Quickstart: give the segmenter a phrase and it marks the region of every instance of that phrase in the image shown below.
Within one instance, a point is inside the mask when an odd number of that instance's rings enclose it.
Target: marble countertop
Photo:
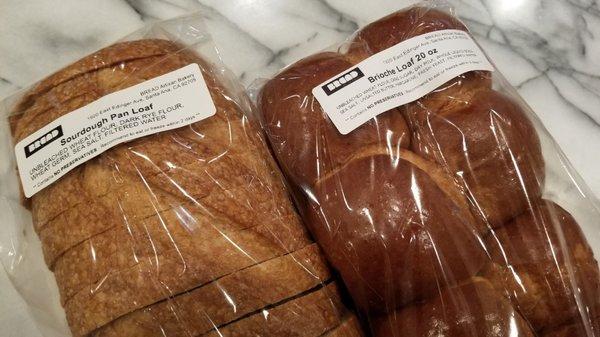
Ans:
[[[79,58],[116,40],[150,21],[168,18],[198,10],[207,14],[207,24],[225,62],[247,86],[256,78],[269,76],[282,67],[302,57],[340,42],[359,27],[388,13],[414,3],[407,0],[182,0],[105,0],[100,2],[88,0],[64,0],[60,2],[45,0],[20,1],[8,0],[0,4],[0,97],[6,96]],[[597,0],[451,0],[450,2],[503,74],[519,91],[558,142],[574,166],[596,195],[600,195],[600,85],[600,5]],[[0,271],[0,336],[40,336],[39,331],[29,319],[26,309],[8,282],[6,275]]]

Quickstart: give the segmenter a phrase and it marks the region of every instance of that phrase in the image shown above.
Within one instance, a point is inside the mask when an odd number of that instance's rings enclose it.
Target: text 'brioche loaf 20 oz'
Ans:
[[[474,42],[467,48],[445,53],[443,40],[450,35],[459,43],[471,40],[464,25],[443,7],[430,3],[399,11],[365,26],[335,52],[325,52],[306,57],[283,70],[261,88],[257,98],[262,122],[275,155],[291,185],[306,223],[334,269],[338,271],[366,325],[374,336],[511,336],[558,335],[567,331],[579,331],[576,336],[593,336],[581,331],[596,328],[599,284],[598,266],[585,236],[573,216],[557,205],[542,198],[548,166],[556,170],[568,184],[575,184],[564,162],[546,163],[542,151],[542,139],[553,144],[527,108],[491,65],[455,74],[414,98],[415,92],[463,65],[456,55],[483,55]],[[386,106],[347,131],[341,121],[350,124],[378,106]],[[598,211],[588,200],[578,194],[574,199],[590,215]],[[394,64],[398,59],[406,62],[371,73],[374,63]],[[393,107],[384,104],[401,96],[414,97]],[[404,90],[410,81],[420,84]],[[431,69],[439,73],[424,78]]]
[[[54,273],[69,326],[74,336],[299,336],[314,337],[346,331],[343,335],[362,336],[356,318],[343,306],[338,288],[319,248],[310,238],[293,209],[276,166],[254,123],[247,118],[248,103],[221,66],[200,56],[189,46],[163,39],[144,39],[114,44],[80,60],[43,80],[23,95],[10,119],[15,144],[51,122],[108,95],[194,64],[198,66],[216,110],[215,115],[182,127],[145,136],[113,147],[81,164],[28,199],[34,227],[41,240],[46,263]],[[205,99],[199,94],[191,99]]]

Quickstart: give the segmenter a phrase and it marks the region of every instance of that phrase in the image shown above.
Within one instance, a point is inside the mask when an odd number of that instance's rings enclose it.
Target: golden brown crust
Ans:
[[[25,95],[15,109],[17,111],[22,111],[32,105],[39,96],[51,89],[80,75],[103,68],[112,66],[119,63],[137,59],[177,52],[181,47],[168,40],[154,39],[146,39],[144,40],[130,41],[118,43],[98,51],[66,67],[47,77],[39,83]]]
[[[199,241],[217,242],[226,240],[235,243],[243,243],[270,239],[274,245],[283,247],[287,252],[297,247],[299,240],[307,235],[296,217],[281,218],[278,222],[260,222],[241,224],[208,212],[205,207],[198,207],[192,204],[185,204],[163,212],[156,211],[149,217],[138,221],[132,217],[110,229],[87,240],[70,249],[55,262],[54,271],[58,286],[64,303],[77,292],[98,282],[107,275],[117,273],[124,269],[134,266],[142,259],[184,252],[192,254],[195,250],[195,243]],[[214,254],[203,258],[215,258]],[[197,260],[203,257],[197,256]]]
[[[147,57],[124,62],[102,69],[88,72],[60,84],[37,96],[34,103],[24,111],[20,112],[19,128],[13,132],[14,138],[18,141],[64,114],[74,110],[91,102],[85,100],[78,105],[67,105],[67,109],[63,108],[69,101],[78,96],[88,95],[93,101],[115,90],[121,83],[133,80],[138,78],[137,74],[143,69],[164,61],[168,58],[165,54],[157,56]]]
[[[297,251],[236,272],[194,290],[129,314],[116,320],[92,334],[96,337],[112,337],[129,336],[127,337],[195,336],[208,332],[216,326],[220,327],[266,307],[298,295],[329,280],[330,274],[316,244],[312,244]]]
[[[224,134],[218,137],[226,138],[229,133],[239,133],[244,131],[239,127],[231,126],[221,120],[221,116],[216,116],[211,119],[199,122],[183,128],[149,136],[112,148],[96,159],[87,164],[76,168],[58,181],[32,196],[32,211],[36,230],[40,230],[51,220],[73,207],[86,204],[120,187],[106,185],[126,174],[138,180],[142,177],[146,179],[159,174],[165,174],[174,168],[184,167],[195,162],[208,163],[219,157],[230,154],[242,157],[240,149],[235,151],[231,149],[234,145],[248,146],[246,156],[252,158],[257,155],[256,145],[247,140],[229,144],[215,136],[210,144],[200,141],[207,134],[206,130],[215,129],[211,135]],[[99,176],[97,170],[90,173],[88,166],[99,166],[104,167],[105,174]],[[263,179],[268,176],[264,169],[261,172]],[[176,156],[169,155],[175,152],[179,154]],[[247,157],[244,163],[251,162]],[[254,168],[261,165],[254,163]],[[100,180],[104,185],[97,185]],[[51,199],[55,202],[46,202]],[[221,112],[225,114],[232,114],[227,112]],[[230,122],[233,116],[229,116]]]
[[[167,193],[159,188],[149,186],[140,178],[125,176],[112,176],[110,170],[93,170],[97,182],[98,190],[109,189],[106,193],[95,197],[85,198],[84,202],[62,213],[51,221],[38,232],[47,264],[52,267],[57,258],[72,247],[94,236],[119,225],[125,225],[129,222],[138,221],[160,212],[183,204],[183,200]],[[98,166],[91,164],[86,166],[87,170]],[[107,172],[102,180],[102,171]]]
[[[101,70],[84,75],[72,81],[60,85],[66,87],[54,93],[59,87],[53,89],[22,115],[14,134],[16,139],[23,138],[55,119],[69,112],[86,105],[107,94],[116,90],[121,86],[127,86],[145,80],[139,74],[142,67],[149,67],[157,63],[163,65],[166,61],[175,58],[163,56],[138,60],[122,64],[118,67],[107,69],[108,74],[100,75]],[[71,185],[73,180],[70,176],[76,175],[75,171],[82,168],[76,168],[75,170],[47,188],[32,196],[32,212],[35,226],[37,231],[55,217],[72,206],[83,203],[86,199],[73,197],[73,189],[80,188],[75,181],[75,186]],[[132,144],[147,144],[146,149],[156,144],[151,137],[146,137]],[[114,83],[103,83],[102,78],[110,77],[109,73],[120,81],[113,80]],[[159,71],[172,71],[178,67],[173,64]],[[92,198],[102,194],[92,191],[84,194]],[[73,98],[67,99],[70,90],[77,92]],[[117,151],[126,145],[120,145],[108,152]],[[47,98],[49,94],[53,94],[51,98]]]
[[[91,74],[85,74],[73,81],[66,82],[57,87],[53,88],[43,96],[38,98],[34,104],[17,117],[19,120],[13,131],[13,138],[15,142],[20,141],[47,124],[56,118],[42,120],[47,116],[55,114],[57,110],[61,115],[86,105],[102,96],[97,92],[97,88],[94,83],[90,81]]]
[[[243,139],[237,135],[246,132],[237,125],[231,125],[234,119],[239,123],[240,113],[230,112],[226,107],[235,108],[231,103],[219,105],[226,108],[218,112],[220,123],[213,121],[203,121],[182,129],[144,138],[112,149],[98,160],[104,160],[119,170],[126,170],[130,168],[129,172],[146,177],[166,171],[172,166],[178,167],[196,161],[209,161],[229,151],[233,144],[226,143]],[[76,181],[75,177],[81,169],[79,168],[59,181],[34,196],[33,209],[34,222],[38,230],[49,221],[74,205],[80,204],[84,205],[106,192],[99,192],[94,189],[83,189],[84,193],[72,193],[81,189],[85,182]],[[126,81],[115,81],[101,91],[116,90],[119,86],[127,86],[133,83],[122,84],[126,82],[143,80],[146,74],[156,75],[175,68],[180,65],[195,59],[188,54],[182,52],[175,55],[165,57],[157,64],[161,70],[156,74],[148,69],[153,69],[147,62],[143,71],[134,72],[135,76],[128,76]],[[218,135],[222,139],[207,145],[198,142],[199,138],[206,134],[206,130],[211,130],[210,136]],[[243,162],[252,164],[256,167],[256,163],[249,159],[259,151],[255,150],[241,156],[248,157]],[[223,94],[217,83],[209,78],[208,83],[214,91]],[[246,138],[242,145],[256,148],[260,148]],[[113,70],[109,68],[110,74],[122,79]],[[238,150],[231,150],[238,155],[246,152]],[[175,158],[169,154],[177,151],[179,155]],[[93,76],[97,80],[109,75],[101,76]],[[61,111],[69,111],[70,107],[63,107]],[[231,134],[235,134],[237,139],[231,139]],[[264,181],[265,170],[263,166],[262,171]],[[142,159],[135,160],[140,153]],[[55,202],[45,202],[50,198]],[[220,101],[227,102],[222,97]],[[59,112],[55,116],[64,113]]]
[[[253,336],[276,337],[280,336],[299,337],[317,337],[340,324],[342,317],[341,313],[343,307],[338,290],[333,282],[327,286],[311,292],[301,297],[291,300],[228,325],[210,333],[202,335],[208,337],[232,337]]]
[[[87,195],[86,190],[81,184],[84,180],[81,176],[85,171],[85,166],[80,166],[75,168],[52,184],[34,194],[31,199],[31,209],[34,228],[38,234],[45,225],[65,211],[85,201]],[[54,202],[45,202],[48,200],[54,200]]]
[[[233,242],[226,239],[209,242],[196,242],[193,250],[175,250],[167,254],[140,259],[138,264],[114,274],[109,274],[99,282],[75,294],[65,305],[67,318],[75,335],[82,335],[90,332],[125,314],[157,302],[165,298],[179,294],[236,271],[290,252],[287,248],[282,246],[269,237],[259,235],[246,242]],[[296,237],[294,251],[310,243],[305,236]]]
[[[149,176],[168,171],[173,166],[177,167],[200,161],[210,161],[225,154],[240,156],[236,160],[240,161],[266,177],[272,174],[273,168],[271,164],[257,163],[254,159],[259,154],[263,156],[267,155],[264,146],[256,136],[251,134],[252,130],[239,111],[238,107],[228,97],[222,86],[212,77],[210,68],[204,68],[204,74],[215,103],[219,108],[216,116],[208,120],[201,121],[180,129],[149,136],[115,147],[103,154],[97,161],[103,161],[121,171],[127,171],[135,175]],[[74,205],[82,204],[103,194],[93,190],[86,191],[81,198],[74,197],[72,192],[81,188],[81,183],[68,176],[76,175],[78,168],[69,175],[33,196],[32,209],[35,227],[39,230],[49,221]],[[205,66],[204,62],[186,52],[176,54],[162,57],[159,62],[145,63],[145,68],[136,71],[141,65],[128,70],[120,69],[116,72],[111,69],[104,69],[110,72],[102,76],[94,76],[99,92],[105,93],[126,87],[177,68],[183,64],[195,62]],[[77,107],[94,99],[87,95],[70,106],[65,105],[57,113],[45,114],[58,117],[73,107]],[[122,80],[107,84],[108,80],[98,80],[102,78],[111,78],[111,75]],[[169,154],[174,152],[178,152],[177,158]],[[47,202],[50,198],[55,202]],[[243,150],[237,148],[245,146]],[[105,83],[104,87],[99,83]]]

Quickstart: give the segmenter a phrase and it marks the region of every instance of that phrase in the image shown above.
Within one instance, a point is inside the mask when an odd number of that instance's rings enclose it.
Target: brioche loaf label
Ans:
[[[341,134],[347,134],[372,118],[386,111],[419,99],[453,78],[466,72],[478,70],[493,71],[493,67],[484,54],[468,33],[460,30],[440,30],[409,39],[369,57],[357,65],[317,86],[313,90],[314,95]]]
[[[73,169],[118,144],[156,133],[185,126],[216,114],[216,108],[198,65],[191,64],[179,69],[133,86],[107,95],[87,105],[62,116],[19,142],[15,147],[16,158],[25,196],[30,197]]]

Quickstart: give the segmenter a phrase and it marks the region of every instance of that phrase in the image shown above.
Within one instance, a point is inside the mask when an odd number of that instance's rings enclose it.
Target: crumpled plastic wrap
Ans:
[[[477,336],[600,336],[600,277],[593,249],[598,254],[598,234],[600,214],[597,202],[575,173],[537,117],[498,71],[471,71],[456,77],[419,99],[380,114],[346,135],[337,130],[312,92],[313,88],[351,69],[360,61],[415,36],[444,29],[468,30],[444,3],[428,1],[389,15],[362,28],[335,50],[309,56],[287,67],[268,81],[259,83],[256,94],[260,118],[274,153],[288,181],[304,220],[332,266],[339,274],[369,334],[374,337]]]
[[[121,41],[75,62],[4,102],[1,109],[2,162],[0,204],[3,219],[0,251],[3,263],[12,281],[28,305],[43,336],[164,336],[362,336],[357,319],[342,303],[340,292],[318,246],[312,239],[298,217],[256,122],[250,118],[251,105],[246,95],[222,64],[198,16],[191,16],[153,24]],[[154,134],[118,145],[80,165],[52,184],[26,199],[21,195],[12,145],[59,117],[109,94],[170,72],[192,63],[198,64],[217,110],[214,116],[181,128]]]

